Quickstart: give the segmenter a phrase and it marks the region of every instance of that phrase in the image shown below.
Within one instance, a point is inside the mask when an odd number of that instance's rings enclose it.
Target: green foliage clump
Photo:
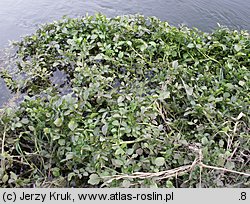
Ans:
[[[185,27],[174,27],[153,17],[147,18],[138,15],[107,18],[103,14],[76,19],[66,18],[54,23],[44,25],[33,34],[15,43],[17,50],[15,62],[17,67],[16,75],[20,76],[17,81],[6,71],[2,71],[2,76],[13,91],[20,91],[26,94],[25,100],[14,109],[7,108],[0,117],[1,139],[2,144],[0,182],[1,186],[53,186],[66,187],[75,186],[79,187],[92,186],[117,187],[198,187],[247,187],[249,183],[247,176],[195,166],[190,171],[180,172],[173,177],[163,179],[156,176],[142,179],[129,176],[137,172],[155,173],[190,165],[199,157],[204,164],[242,172],[249,173],[250,107],[250,44],[249,33],[245,31],[234,31],[221,27],[210,34]],[[63,89],[51,81],[54,71],[63,71],[68,80]],[[199,150],[199,155],[194,149]]]

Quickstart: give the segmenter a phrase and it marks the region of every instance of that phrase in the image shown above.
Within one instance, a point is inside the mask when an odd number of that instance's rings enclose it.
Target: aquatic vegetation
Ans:
[[[0,180],[1,186],[62,186],[145,187],[239,187],[250,186],[248,180],[250,156],[249,147],[250,133],[250,40],[248,31],[234,31],[221,27],[211,33],[204,33],[198,30],[185,27],[175,27],[154,17],[146,18],[139,15],[110,18],[100,15],[88,16],[78,19],[67,18],[42,26],[33,34],[15,43],[17,50],[16,57],[17,75],[21,77],[17,80],[6,70],[0,73],[12,91],[20,91],[27,94],[24,101],[17,108],[8,108],[1,116],[0,121],[2,150]],[[59,69],[67,76],[67,83],[59,85],[51,83],[52,74]]]

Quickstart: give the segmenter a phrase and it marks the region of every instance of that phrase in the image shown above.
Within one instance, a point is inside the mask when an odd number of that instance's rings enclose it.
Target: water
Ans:
[[[185,24],[191,27],[196,27],[204,31],[210,31],[217,26],[217,23],[236,29],[243,29],[250,30],[250,0],[139,0],[113,0],[111,1],[105,0],[23,0],[0,0],[0,49],[1,49],[8,45],[8,40],[19,40],[21,35],[30,34],[35,31],[39,24],[59,19],[64,15],[72,17],[84,16],[87,13],[91,15],[100,12],[105,14],[110,17],[126,14],[134,14],[139,13],[148,16],[155,16],[163,20],[168,21],[171,25]],[[10,97],[10,93],[1,79],[0,80],[0,107]]]

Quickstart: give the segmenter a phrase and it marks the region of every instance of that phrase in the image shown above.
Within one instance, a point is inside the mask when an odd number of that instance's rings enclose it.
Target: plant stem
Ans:
[[[4,149],[5,142],[6,132],[6,126],[5,124],[4,128],[2,142],[2,149],[1,153],[3,158],[1,160],[1,167],[5,172],[5,164]]]

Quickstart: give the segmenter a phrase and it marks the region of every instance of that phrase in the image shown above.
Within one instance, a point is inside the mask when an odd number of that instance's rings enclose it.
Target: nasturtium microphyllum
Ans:
[[[193,168],[191,172],[183,172],[165,180],[157,179],[141,179],[127,178],[110,181],[109,179],[119,175],[128,175],[139,172],[157,173],[191,164],[198,156],[197,147],[202,153],[202,163],[244,172],[248,171],[250,115],[250,70],[250,44],[248,32],[231,30],[221,27],[210,33],[204,33],[196,29],[191,29],[185,26],[175,27],[154,17],[144,17],[139,15],[123,16],[112,18],[99,14],[75,19],[67,18],[41,26],[35,33],[14,44],[17,51],[14,59],[16,72],[13,76],[7,69],[1,73],[10,89],[27,95],[24,101],[12,109],[8,108],[0,114],[0,135],[6,139],[1,140],[3,146],[0,185],[4,187],[27,187],[32,186],[53,187],[86,187],[91,186],[120,187],[195,187],[200,184],[204,187],[244,187],[250,185],[246,177],[228,173],[223,174],[210,169]]]

